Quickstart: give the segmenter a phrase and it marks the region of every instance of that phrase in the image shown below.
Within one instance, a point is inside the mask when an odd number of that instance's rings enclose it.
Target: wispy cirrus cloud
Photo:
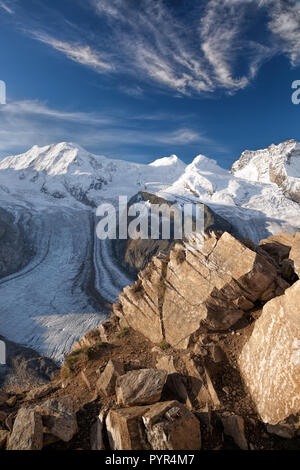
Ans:
[[[64,54],[73,61],[83,65],[88,66],[102,72],[105,71],[109,71],[113,69],[113,66],[102,58],[101,54],[88,45],[83,45],[79,43],[73,43],[56,39],[46,34],[39,32],[34,32],[33,35],[34,38],[50,46],[60,52]]]
[[[22,18],[22,28],[36,39],[63,54],[69,59],[86,66],[101,74],[124,75],[140,83],[129,86],[119,83],[119,88],[125,93],[137,98],[144,94],[141,84],[182,95],[209,94],[222,90],[229,94],[245,88],[254,80],[262,65],[276,54],[286,54],[294,67],[300,64],[300,8],[299,1],[293,0],[207,0],[203,2],[189,1],[183,8],[178,1],[174,7],[173,2],[142,0],[138,4],[131,0],[89,0],[81,4],[93,17],[93,28],[89,28],[78,16],[75,20],[64,13],[47,6],[47,15],[51,11],[60,24],[59,30],[53,26],[57,21],[39,22],[36,15],[32,20],[23,7],[19,14]],[[257,34],[257,17],[262,28],[261,34]]]
[[[300,65],[300,2],[281,1],[272,2],[274,7],[270,11],[270,21],[268,25],[271,32],[280,39],[280,42],[277,47],[283,52],[288,55],[293,66]]]
[[[9,4],[3,1],[0,1],[0,8],[1,8],[7,13],[11,15],[15,14],[14,13],[14,11],[9,5]]]
[[[151,147],[155,145],[165,148],[172,146],[184,146],[189,143],[197,145],[203,143],[214,146],[214,142],[209,140],[204,133],[183,126],[178,117],[163,131],[153,127],[153,120],[160,121],[165,120],[163,115],[141,115],[135,118],[125,120],[123,113],[108,115],[104,113],[80,112],[71,112],[50,107],[45,103],[37,101],[25,100],[27,101],[11,101],[0,107],[0,153],[2,157],[6,155],[25,151],[35,144],[44,145],[68,140],[73,142],[74,136],[77,143],[99,153],[113,155],[119,151],[119,145],[130,146],[138,145],[142,142],[145,147]]]

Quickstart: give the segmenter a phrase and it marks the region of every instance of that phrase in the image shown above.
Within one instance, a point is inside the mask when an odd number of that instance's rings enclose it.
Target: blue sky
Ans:
[[[0,105],[0,156],[23,152],[35,144],[42,145],[64,141],[74,141],[90,151],[112,157],[147,163],[158,157],[176,153],[183,161],[190,162],[199,152],[214,158],[224,167],[229,168],[243,150],[260,148],[292,138],[300,140],[300,106],[291,104],[292,82],[300,79],[300,2],[284,0],[52,0],[0,0],[0,80],[5,80],[7,87],[7,105]]]

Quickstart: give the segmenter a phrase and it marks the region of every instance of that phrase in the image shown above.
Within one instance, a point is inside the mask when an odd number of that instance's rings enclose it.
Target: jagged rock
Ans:
[[[184,247],[180,244],[176,244],[167,260],[155,258],[139,275],[139,279],[133,286],[125,288],[119,298],[119,303],[114,309],[115,315],[119,317],[121,322],[140,332],[152,341],[158,343],[164,340],[177,349],[188,348],[191,336],[195,336],[203,324],[212,329],[227,329],[235,323],[250,309],[256,300],[264,300],[283,293],[288,284],[278,277],[276,267],[263,256],[248,248],[229,234],[225,233],[211,245],[208,239],[201,250],[186,249],[184,258],[180,257]]]
[[[296,233],[293,240],[292,246],[289,257],[291,261],[292,260],[294,269],[299,278],[300,278],[300,232],[296,232]]]
[[[128,372],[128,373],[118,378],[116,384],[116,390],[117,400],[119,404],[128,405],[136,405],[151,404],[160,400],[163,388],[166,382],[167,376],[167,371],[152,369],[142,369]]]
[[[106,427],[111,450],[149,450],[150,447],[147,441],[146,434],[142,418],[143,414],[150,408],[146,406],[135,407],[109,411],[106,420]]]
[[[142,417],[146,430],[147,438],[153,450],[197,450],[201,449],[201,438],[200,423],[191,411],[188,410],[185,406],[180,403],[175,401],[153,404],[148,411]]]
[[[260,318],[256,320],[252,334],[243,349],[239,358],[239,365],[241,374],[255,404],[262,421],[274,425],[292,415],[300,412],[300,371],[299,367],[300,359],[300,281],[297,281],[293,286],[286,290],[285,294],[272,300],[265,305]]]
[[[73,398],[70,396],[66,396],[58,399],[54,398],[49,400],[34,408],[42,417],[43,424],[45,433],[66,442],[70,441],[77,432],[78,431],[76,415],[74,409]]]
[[[125,374],[124,368],[123,364],[119,362],[114,360],[110,360],[107,364],[103,372],[98,380],[96,385],[98,390],[99,390],[106,396],[114,395],[116,382],[117,378]]]
[[[233,325],[245,312],[236,305],[239,298],[246,299],[253,303],[262,296],[272,283],[276,281],[277,275],[276,269],[264,258],[246,247],[227,233],[224,233],[208,256],[204,256],[200,251],[187,251],[186,259],[180,266],[176,265],[176,249],[171,253],[166,278],[167,287],[165,294],[163,309],[163,317],[166,339],[171,345],[179,347],[188,347],[190,336],[198,330],[202,321],[212,329],[225,329]],[[182,323],[182,314],[186,319]],[[245,310],[249,309],[248,303]]]
[[[9,432],[5,430],[1,430],[0,428],[0,450],[3,450],[5,448],[7,440],[9,436]]]
[[[0,405],[1,405],[5,404],[8,399],[9,399],[9,395],[1,390],[0,391]]]
[[[270,236],[266,239],[260,240],[259,246],[271,256],[275,261],[279,265],[281,265],[284,259],[288,259],[289,255],[293,241],[293,235],[286,233],[278,233],[280,234]]]
[[[36,411],[32,409],[21,408],[18,412],[13,428],[12,433],[8,439],[7,448],[9,450],[41,450],[43,446],[43,425],[41,415]]]
[[[98,416],[95,423],[92,425],[90,433],[90,440],[91,450],[105,450],[104,440],[103,439],[103,431],[105,420],[107,414],[106,410],[102,410]]]
[[[266,427],[269,434],[273,434],[286,439],[291,439],[296,436],[295,435],[295,430],[289,425],[285,423],[281,424],[273,425],[268,424]]]
[[[245,435],[245,430],[244,421],[242,417],[237,415],[222,415],[221,418],[223,425],[224,429],[224,433],[232,438],[238,447],[243,450],[248,450],[248,442]]]
[[[110,321],[104,321],[98,328],[99,332],[101,341],[105,342],[109,342],[109,334],[110,334],[112,329],[112,325]]]
[[[176,401],[170,401],[157,403],[149,406],[141,406],[115,410],[111,410],[108,414],[106,420],[106,424],[110,446],[112,450],[187,450],[191,449],[196,450],[201,448],[201,439],[200,424],[195,416],[183,405]]]
[[[17,399],[16,395],[11,396],[6,402],[6,405],[10,407],[14,407],[17,401]]]
[[[44,397],[51,393],[54,389],[53,384],[50,383],[40,387],[32,389],[27,393],[26,398],[27,401],[39,399]]]

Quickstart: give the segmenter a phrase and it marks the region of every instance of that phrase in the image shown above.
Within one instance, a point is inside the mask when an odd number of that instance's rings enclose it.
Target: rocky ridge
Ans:
[[[166,258],[155,257],[141,273],[136,283],[124,289],[110,319],[75,343],[58,376],[48,385],[16,394],[8,391],[0,393],[0,447],[10,449],[109,449],[184,450],[213,449],[296,449],[300,446],[299,355],[300,336],[299,277],[299,232],[294,235],[281,234],[262,241],[258,247],[249,241],[239,241],[225,231],[222,235],[211,233],[201,249],[194,250],[187,244],[176,244]]]

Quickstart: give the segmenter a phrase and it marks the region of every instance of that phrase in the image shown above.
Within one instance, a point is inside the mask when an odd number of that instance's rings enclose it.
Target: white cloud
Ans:
[[[204,4],[194,2],[191,8],[191,14],[183,19],[176,18],[170,9],[161,1],[143,0],[139,9],[127,0],[90,0],[98,14],[107,18],[112,26],[114,43],[121,47],[122,59],[118,65],[119,69],[123,63],[136,74],[136,70],[144,80],[150,80],[184,94],[207,92],[214,92],[218,87],[233,92],[246,87],[255,76],[262,63],[274,53],[272,46],[247,39],[244,37],[247,15],[253,6],[262,7],[261,0],[209,0]],[[236,72],[239,59],[245,63],[242,75]]]
[[[58,40],[45,34],[36,32],[32,34],[36,39],[50,46],[66,55],[67,57],[75,62],[88,66],[97,70],[98,71],[109,71],[113,69],[112,65],[107,62],[103,60],[99,52],[94,50],[88,45],[84,45]]]
[[[300,2],[295,3],[276,1],[272,10],[271,8],[270,15],[271,19],[269,23],[269,27],[272,33],[280,38],[282,42],[279,47],[290,57],[291,63],[295,66],[300,65]]]
[[[62,16],[58,10],[51,10],[60,27],[54,27],[55,21],[48,23],[39,22],[34,18],[30,19],[24,9],[22,19],[25,29],[40,32],[31,34],[38,40],[50,46],[75,62],[85,65],[100,73],[112,72],[133,80],[129,85],[119,84],[120,89],[131,96],[140,97],[143,93],[142,88],[134,83],[136,77],[141,85],[154,85],[161,90],[171,90],[177,94],[186,94],[213,93],[218,90],[233,93],[248,86],[256,76],[262,64],[280,52],[288,55],[293,65],[300,64],[300,3],[292,0],[207,0],[203,2],[185,2],[190,8],[182,8],[182,14],[178,15],[170,2],[147,0],[140,0],[138,6],[133,0],[88,0],[85,5],[99,22],[99,28],[88,28],[79,20],[76,25],[66,15]],[[256,18],[263,19],[264,14],[264,31],[258,36]],[[31,26],[25,25],[24,16],[27,21]]]
[[[26,151],[35,144],[45,145],[62,141],[75,141],[84,147],[91,148],[97,148],[97,153],[104,153],[113,154],[120,151],[120,147],[127,146],[141,145],[151,147],[156,144],[167,148],[171,154],[174,146],[183,146],[187,144],[195,144],[208,143],[213,146],[214,142],[211,142],[200,133],[188,128],[182,128],[177,120],[170,124],[166,130],[158,130],[152,126],[154,120],[159,121],[161,126],[162,116],[145,115],[131,120],[125,119],[125,113],[113,117],[94,113],[72,112],[51,108],[44,103],[29,101],[14,101],[0,107],[0,119],[1,123],[0,134],[0,156]]]
[[[14,12],[5,2],[1,1],[0,2],[0,7],[8,13],[8,14],[13,15],[14,13]]]

